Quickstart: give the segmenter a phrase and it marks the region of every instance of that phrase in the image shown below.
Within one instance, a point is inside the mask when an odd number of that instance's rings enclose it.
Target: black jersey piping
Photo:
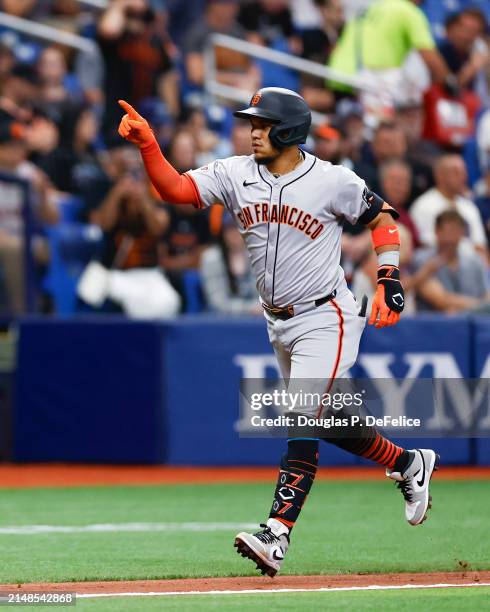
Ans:
[[[280,191],[279,198],[279,204],[278,219],[280,219],[281,212],[282,198],[282,193],[285,188],[290,185],[299,180],[305,176],[312,170],[316,163],[318,157],[315,157],[313,162],[311,166],[301,175],[295,179],[288,183],[283,186]],[[274,262],[273,274],[272,287],[272,296],[271,305],[274,306],[275,281],[275,277],[277,258],[279,241],[281,225],[282,224],[278,223],[278,231],[276,241],[275,255]]]
[[[266,253],[264,269],[264,285],[267,272],[267,265],[268,249],[269,235],[270,225],[270,221],[268,221],[267,226],[267,234],[266,249]],[[271,204],[272,196],[272,185],[267,181],[265,179],[262,175],[261,170],[259,164],[258,166],[258,172],[261,179],[269,186],[270,190],[269,204]]]

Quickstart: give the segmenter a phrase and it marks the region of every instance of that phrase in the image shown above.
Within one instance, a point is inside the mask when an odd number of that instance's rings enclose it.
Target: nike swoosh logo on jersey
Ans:
[[[247,180],[244,180],[243,182],[243,186],[246,187],[251,185],[256,184],[259,182],[257,181],[253,181],[247,182]]]
[[[420,481],[418,480],[417,479],[417,484],[420,488],[421,487],[424,485],[425,479],[425,463],[423,453],[420,453],[422,460],[422,477]]]
[[[390,233],[394,233],[398,231],[397,229],[389,229],[388,232]]]

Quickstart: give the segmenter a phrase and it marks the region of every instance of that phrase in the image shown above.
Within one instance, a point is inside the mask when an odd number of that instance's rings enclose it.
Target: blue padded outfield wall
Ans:
[[[163,377],[163,329],[161,325],[146,323],[115,323],[99,320],[81,323],[44,319],[20,324],[13,432],[14,460],[25,461],[129,462],[157,463],[165,460],[165,443]]]
[[[490,323],[486,317],[478,317],[473,322],[474,348],[474,364],[475,372],[479,377],[486,378],[490,378]],[[484,465],[490,465],[490,439],[480,439],[476,447],[474,462]]]
[[[78,319],[74,320],[26,319],[20,322],[13,428],[13,459],[17,461],[62,461],[124,463],[163,463],[197,465],[277,464],[285,445],[284,440],[239,437],[238,391],[241,378],[263,378],[277,375],[275,358],[269,345],[264,321],[260,319],[238,320],[202,317],[185,317],[172,323],[131,322],[125,319]],[[359,360],[351,374],[357,377],[390,378],[427,378],[490,377],[490,319],[455,317],[448,319],[427,316],[414,319],[407,317],[396,327],[379,330],[367,328],[362,340]],[[445,463],[490,463],[490,439],[440,438],[404,441],[410,447],[429,445],[437,450]],[[351,465],[361,461],[330,445],[321,446],[321,463]]]

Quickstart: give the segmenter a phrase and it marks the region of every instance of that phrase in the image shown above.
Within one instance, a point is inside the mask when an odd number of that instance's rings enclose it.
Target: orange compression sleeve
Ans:
[[[163,155],[156,140],[150,144],[140,149],[141,155],[148,175],[152,184],[158,192],[162,200],[176,204],[191,204],[199,209],[203,207],[197,186],[193,179],[187,174],[179,174],[167,160]]]

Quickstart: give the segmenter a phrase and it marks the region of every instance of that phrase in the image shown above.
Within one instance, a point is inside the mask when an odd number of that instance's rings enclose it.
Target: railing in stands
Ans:
[[[84,5],[103,10],[106,9],[109,5],[109,0],[77,0],[79,4],[80,4]]]
[[[57,28],[30,20],[11,15],[4,12],[0,12],[0,25],[17,31],[32,37],[63,45],[89,54],[97,52],[97,45],[92,41],[72,33],[61,30]]]
[[[35,306],[35,295],[36,291],[34,273],[34,266],[31,245],[33,233],[32,189],[28,181],[10,173],[4,171],[0,171],[0,188],[10,188],[10,195],[11,205],[17,205],[18,213],[22,215],[23,223],[24,253],[23,251],[24,267],[24,293],[25,311],[29,313],[34,312]],[[0,319],[0,327],[2,327],[6,317]]]
[[[355,89],[368,89],[369,87],[363,80],[340,73],[322,64],[253,43],[222,34],[215,34],[210,37],[210,41],[205,52],[205,87],[208,94],[214,97],[218,97],[233,102],[248,103],[253,92],[235,88],[221,83],[217,79],[217,71],[215,55],[215,48],[219,47],[238,52],[250,57],[268,61],[294,70],[300,73],[318,77],[325,80],[332,80],[350,86]],[[324,114],[313,111],[312,120],[315,125],[323,124],[327,118]]]

